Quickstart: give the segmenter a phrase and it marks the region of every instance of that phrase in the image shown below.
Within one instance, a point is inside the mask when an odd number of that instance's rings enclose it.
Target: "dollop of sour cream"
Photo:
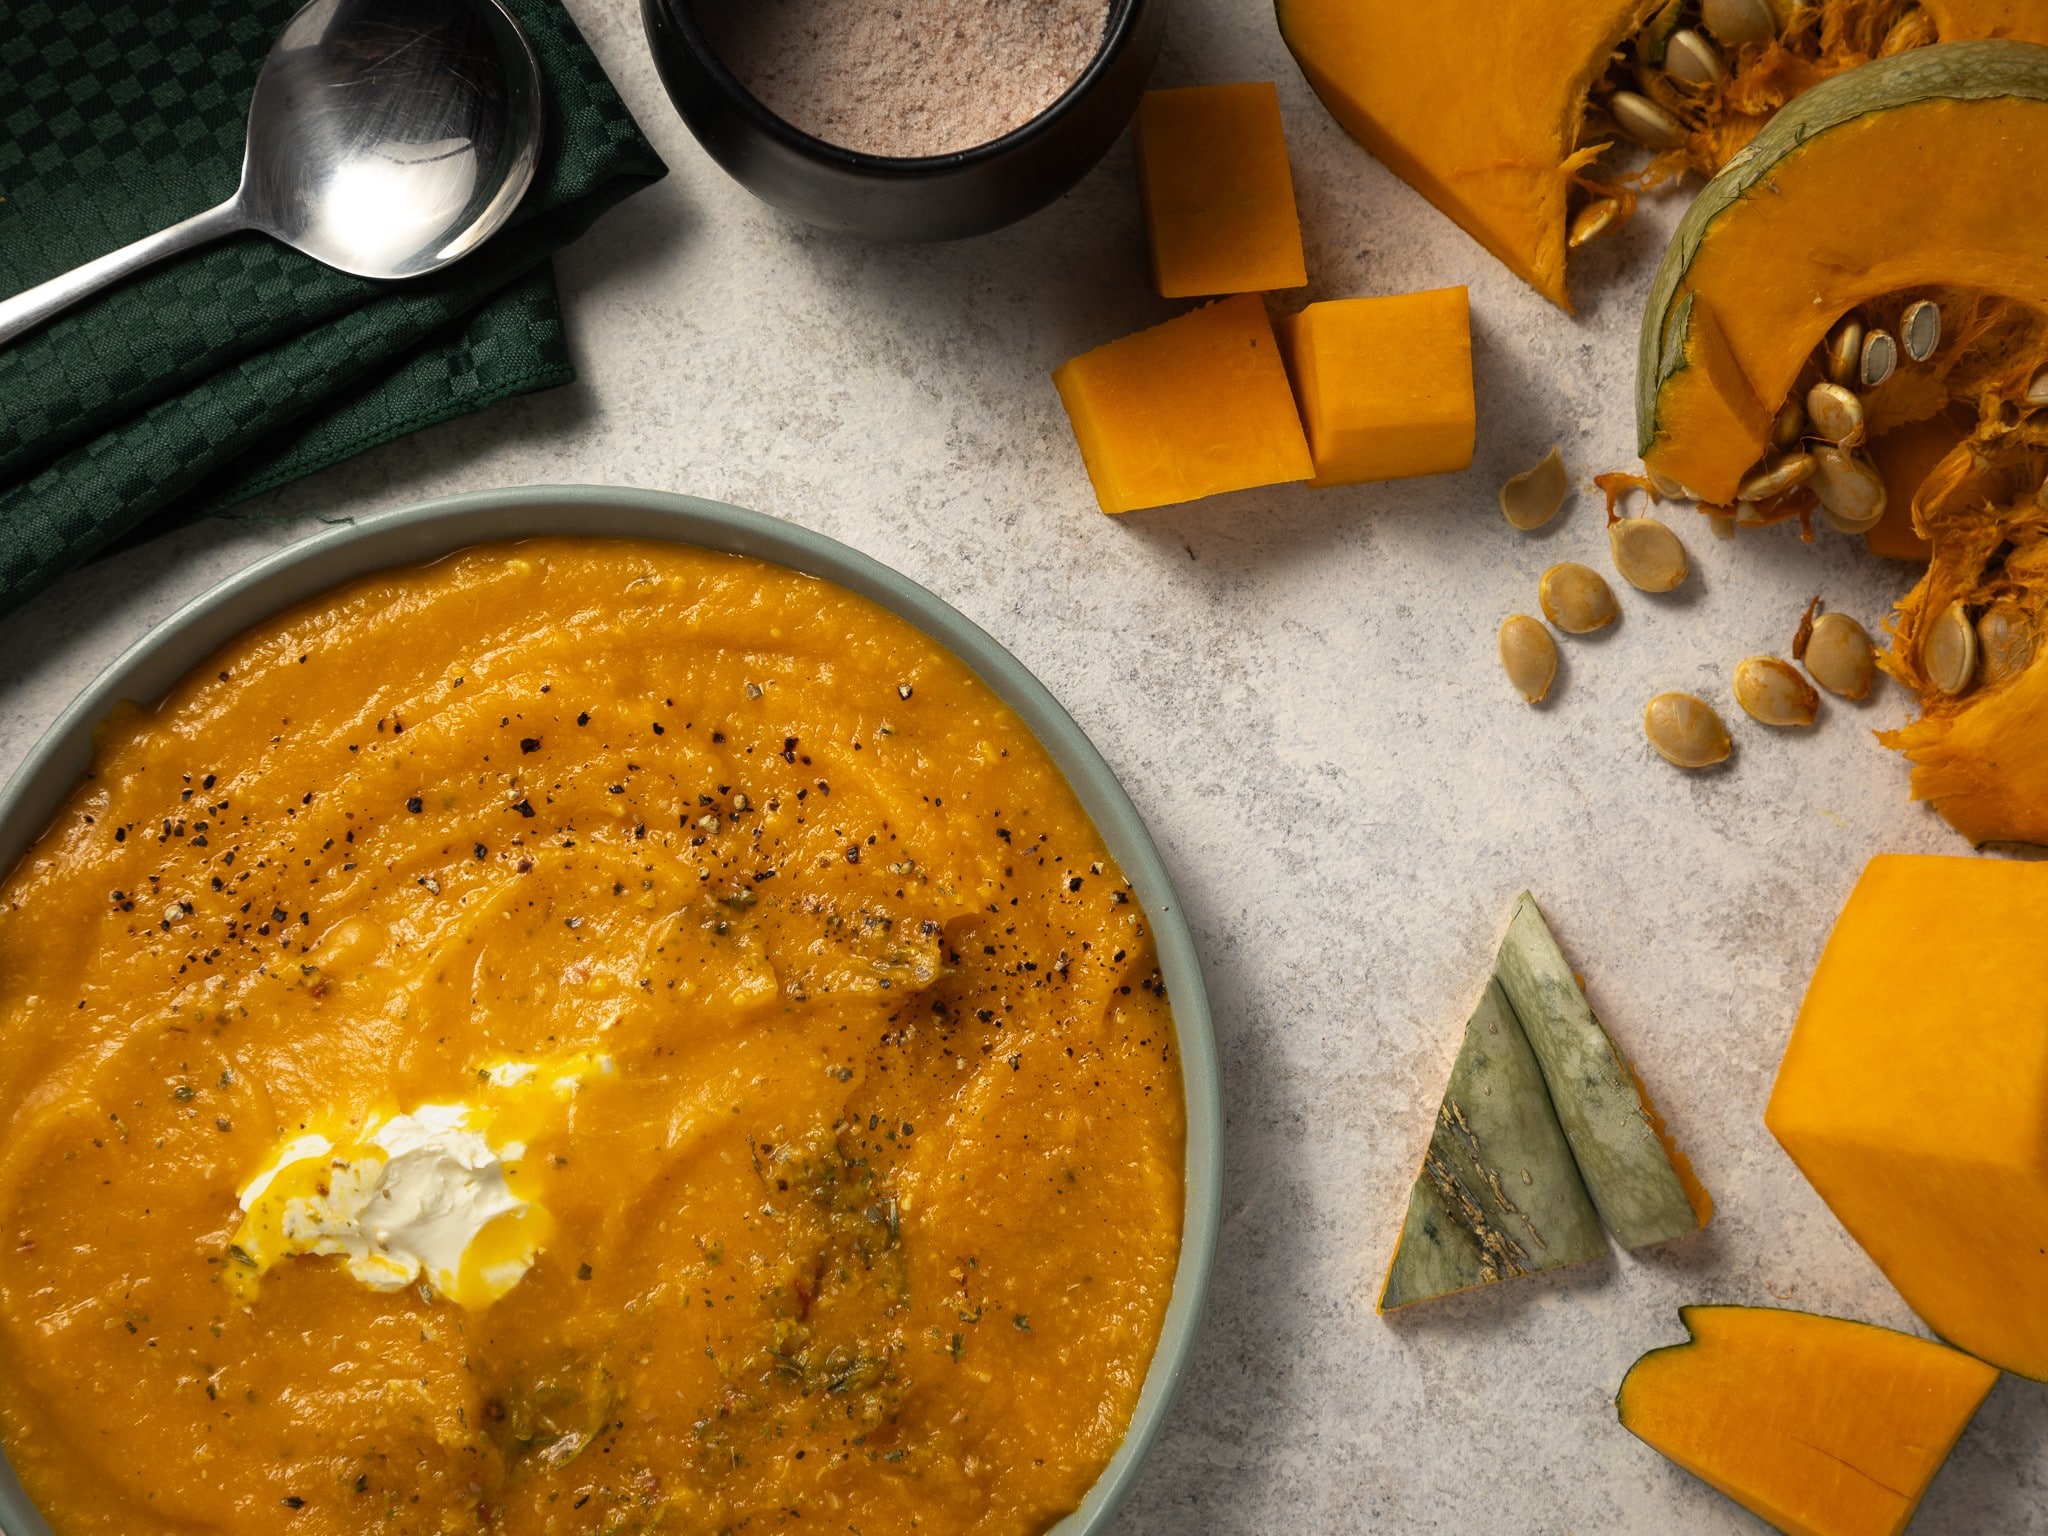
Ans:
[[[336,1136],[309,1129],[281,1143],[238,1191],[242,1218],[229,1246],[229,1279],[239,1301],[253,1303],[263,1274],[294,1255],[342,1257],[348,1275],[376,1291],[395,1291],[419,1283],[465,1307],[487,1306],[521,1282],[553,1232],[548,1212],[532,1195],[523,1162],[529,1138],[562,1128],[570,1104],[591,1080],[616,1076],[614,1060],[604,1053],[578,1052],[533,1061],[513,1059],[485,1063],[475,1070],[481,1103],[433,1102],[402,1113],[394,1106],[368,1114]]]
[[[340,1256],[352,1278],[376,1290],[395,1291],[424,1280],[433,1290],[465,1307],[485,1306],[511,1290],[531,1267],[549,1232],[546,1211],[514,1189],[518,1161],[526,1149],[517,1142],[493,1145],[484,1132],[490,1115],[463,1103],[427,1103],[409,1112],[370,1116],[354,1138],[340,1145],[316,1132],[286,1142],[239,1192],[243,1218],[231,1245],[231,1269],[248,1301],[261,1274],[290,1256]]]

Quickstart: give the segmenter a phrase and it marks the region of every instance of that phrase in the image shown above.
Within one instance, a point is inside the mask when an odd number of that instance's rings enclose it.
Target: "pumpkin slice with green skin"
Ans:
[[[1640,346],[1637,407],[1639,447],[1648,468],[1717,504],[1733,503],[1740,482],[1765,454],[1773,413],[1800,380],[1817,344],[1844,313],[1903,292],[1942,286],[2048,309],[2048,179],[2038,175],[2036,148],[2048,133],[2048,47],[2016,40],[1946,42],[1873,62],[1831,78],[1796,98],[1702,191],[1679,226],[1652,286]]]
[[[1491,980],[1468,1023],[1378,1303],[1381,1312],[1463,1290],[1595,1258],[1607,1250],[1597,1217],[1551,1103],[1541,1067],[1499,983]]]
[[[1637,1075],[1596,1017],[1531,894],[1521,893],[1496,962],[1496,976],[1541,1067],[1555,1113],[1570,1146],[1581,1177],[1603,1222],[1625,1249],[1671,1240],[1698,1230],[1712,1216],[1711,1200],[1667,1141]]]
[[[1906,1528],[1935,1474],[1999,1376],[1996,1369],[1955,1350],[1887,1329],[1795,1311],[1735,1306],[1693,1306],[1680,1309],[1691,1342],[1653,1351],[1639,1359],[1625,1377],[1616,1400],[1620,1424],[1678,1464],[1789,1536],[1896,1536]]]

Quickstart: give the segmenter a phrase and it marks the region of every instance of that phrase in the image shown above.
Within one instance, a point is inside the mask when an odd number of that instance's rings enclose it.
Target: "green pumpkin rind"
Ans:
[[[1592,1010],[1532,895],[1522,892],[1496,960],[1496,976],[1542,1069],[1554,1112],[1571,1149],[1579,1173],[1602,1221],[1625,1249],[1684,1237],[1701,1226],[1700,1218],[1653,1123],[1631,1068]]]
[[[1664,384],[1688,366],[1684,349],[1688,338],[1690,292],[1680,293],[1691,266],[1713,223],[1751,192],[1765,185],[1778,164],[1817,136],[1865,116],[1936,99],[1981,100],[2014,97],[2048,101],[2048,50],[2038,45],[1997,39],[1962,40],[1908,51],[1843,72],[1801,94],[1782,109],[1699,193],[1674,233],[1651,285],[1640,337],[1636,403],[1639,453],[1648,456],[1658,436],[1658,404]]]

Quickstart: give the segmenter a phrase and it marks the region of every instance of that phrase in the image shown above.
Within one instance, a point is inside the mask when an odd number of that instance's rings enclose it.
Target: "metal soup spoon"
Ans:
[[[167,256],[241,230],[260,230],[330,266],[364,278],[399,279],[430,273],[470,252],[504,224],[533,179],[542,134],[538,63],[522,31],[497,0],[312,0],[290,20],[264,60],[252,97],[241,186],[228,201],[0,302],[0,345],[47,320],[85,296]]]

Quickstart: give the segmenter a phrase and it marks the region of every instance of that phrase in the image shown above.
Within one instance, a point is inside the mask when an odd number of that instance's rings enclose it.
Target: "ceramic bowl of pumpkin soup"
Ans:
[[[12,1536],[173,1533],[863,1531],[1086,1533],[1105,1523],[1159,1425],[1191,1344],[1217,1229],[1219,1130],[1214,1050],[1193,945],[1154,847],[1107,767],[1052,698],[988,636],[912,582],[825,538],[732,507],[652,493],[540,488],[453,498],[372,518],[293,546],[198,599],[121,658],[51,730],[0,799],[0,1328],[0,1525]]]

